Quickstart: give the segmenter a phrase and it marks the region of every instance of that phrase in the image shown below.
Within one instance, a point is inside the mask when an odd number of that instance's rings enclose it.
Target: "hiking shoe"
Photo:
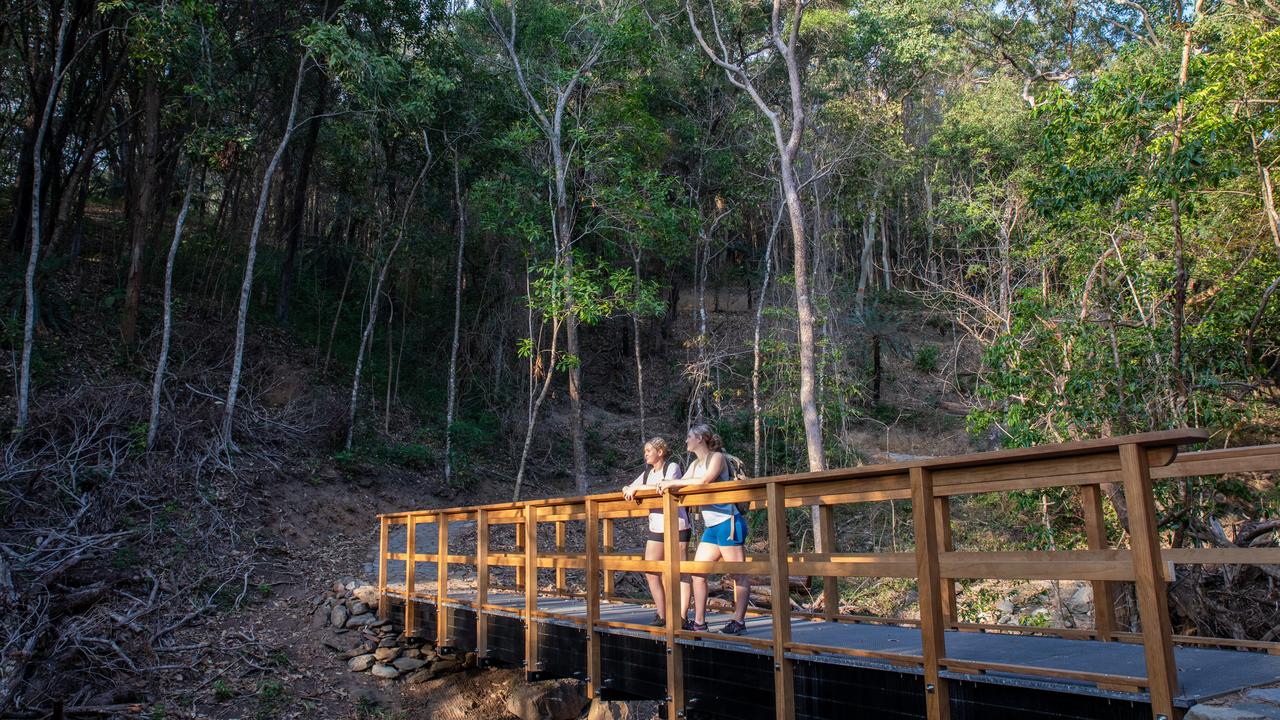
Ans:
[[[723,634],[734,635],[741,635],[746,629],[745,623],[744,623],[735,619],[731,620],[722,627],[719,632]]]
[[[658,627],[666,627],[666,622],[665,618],[655,613],[654,617],[651,620],[648,624],[649,626]]]
[[[704,632],[708,632],[708,626],[705,622],[699,623],[687,619],[682,622],[682,629],[687,631]]]

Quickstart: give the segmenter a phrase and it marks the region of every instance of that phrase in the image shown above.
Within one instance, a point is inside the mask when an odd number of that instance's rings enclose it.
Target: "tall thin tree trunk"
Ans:
[[[633,329],[633,346],[636,371],[637,401],[637,407],[639,415],[639,427],[641,443],[647,440],[645,416],[644,371],[642,358],[641,337],[641,330],[638,310],[631,313],[631,317]],[[633,245],[632,251],[634,264],[636,284],[636,301],[639,302],[642,293],[641,282],[641,258],[639,248]]]
[[[153,448],[158,427],[160,411],[160,405],[170,346],[172,322],[172,280],[174,267],[193,193],[196,177],[194,168],[190,168],[188,181],[182,205],[176,221],[174,234],[166,260],[162,312],[162,331],[160,349],[153,381],[150,414],[146,444],[147,451]]]
[[[1174,302],[1172,326],[1172,369],[1173,383],[1177,398],[1173,421],[1181,422],[1187,406],[1188,389],[1183,366],[1183,337],[1188,280],[1181,212],[1180,193],[1176,186],[1170,197],[1170,205],[1174,247],[1175,276],[1174,281]],[[1194,24],[1200,20],[1202,0],[1196,0],[1193,11],[1194,16],[1189,23],[1184,21],[1184,31],[1178,82],[1179,93],[1175,111],[1175,120],[1170,155],[1175,156],[1180,149],[1185,115],[1185,103],[1183,93],[1187,85]]]
[[[24,281],[24,305],[23,343],[19,372],[17,414],[15,431],[19,433],[25,430],[29,417],[31,373],[30,361],[33,347],[36,318],[35,299],[36,270],[39,258],[41,242],[41,203],[43,172],[41,157],[44,140],[50,124],[62,77],[62,63],[70,17],[71,4],[65,2],[59,28],[49,90],[34,142],[31,205],[31,241]]]
[[[143,146],[142,173],[133,215],[129,269],[125,295],[124,311],[121,327],[121,336],[126,346],[132,345],[135,339],[142,283],[143,257],[155,214],[156,197],[160,191],[157,187],[159,156],[160,96],[157,80],[151,74],[144,83]]]
[[[760,385],[762,364],[761,347],[762,328],[772,267],[772,250],[782,219],[782,207],[776,207],[774,214],[774,221],[765,246],[763,262],[763,276],[756,311],[753,336],[752,401],[753,413],[753,476],[762,477],[762,461],[764,437]]]
[[[331,327],[322,368],[322,375],[326,372],[332,352],[334,342],[345,299],[358,255],[353,251],[348,267]],[[352,222],[349,216],[347,223],[347,230],[343,237],[351,238],[350,230]]]
[[[289,111],[280,142],[265,171],[260,189],[259,199],[249,239],[249,245],[240,295],[232,363],[222,427],[222,442],[224,447],[232,449],[235,445],[232,436],[233,423],[243,363],[243,355],[246,338],[247,322],[258,242],[270,193],[272,179],[295,129],[294,123],[297,113],[301,89],[306,72],[306,65],[311,56],[307,50],[302,56],[298,68]]]
[[[350,450],[352,448],[360,382],[366,348],[371,345],[371,339],[377,319],[377,308],[387,274],[395,255],[405,236],[409,213],[412,208],[416,193],[433,161],[430,155],[418,176],[405,202],[400,223],[395,240],[386,257],[379,272],[371,297],[369,313],[359,345],[352,385],[347,423],[345,449]]]
[[[874,250],[878,225],[877,214],[878,210],[877,201],[878,193],[873,193],[872,202],[869,213],[863,222],[863,243],[859,263],[859,276],[855,300],[856,310],[860,318],[865,318],[866,302],[869,287],[874,276]]]
[[[386,334],[387,362],[387,378],[384,402],[384,435],[389,435],[390,418],[392,399],[392,394],[394,346],[394,324],[395,308],[393,299],[388,296],[388,322]]]
[[[452,480],[452,430],[456,409],[457,387],[457,364],[460,341],[460,327],[462,308],[462,270],[464,258],[466,231],[466,212],[465,201],[462,192],[457,152],[455,147],[453,155],[453,169],[454,193],[457,213],[456,222],[457,247],[455,261],[455,285],[454,312],[448,380],[446,422],[445,430],[446,440],[444,473],[446,484]]]
[[[284,229],[286,250],[281,269],[280,284],[275,313],[277,323],[284,323],[288,315],[291,296],[291,289],[296,271],[296,258],[300,242],[306,206],[306,198],[312,161],[317,143],[321,122],[318,116],[325,112],[327,81],[322,81],[313,115],[317,117],[310,121],[293,190],[290,212]]]
[[[882,285],[884,290],[891,290],[893,286],[892,275],[892,271],[890,261],[891,256],[889,235],[887,230],[888,212],[881,213],[880,220],[881,224],[880,233]]]
[[[554,372],[556,361],[557,344],[560,330],[560,320],[552,318],[551,343],[541,388],[535,398],[531,393],[526,431],[518,466],[513,495],[513,501],[519,501],[538,414],[548,392]],[[536,351],[531,357],[531,362],[536,361],[537,355]],[[531,372],[531,391],[534,380]],[[531,364],[531,370],[537,365]]]

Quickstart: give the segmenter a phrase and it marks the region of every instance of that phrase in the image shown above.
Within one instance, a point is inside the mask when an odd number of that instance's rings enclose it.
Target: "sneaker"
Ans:
[[[745,623],[734,619],[725,624],[719,631],[721,633],[731,635],[741,635],[746,629]]]
[[[687,631],[704,632],[708,632],[708,625],[705,623],[698,623],[687,619],[682,622],[682,629]]]
[[[655,613],[654,617],[651,620],[648,625],[655,627],[666,627],[666,621],[664,617]]]

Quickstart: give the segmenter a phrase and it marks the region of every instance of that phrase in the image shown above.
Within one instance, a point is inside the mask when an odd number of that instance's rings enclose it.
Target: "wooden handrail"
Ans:
[[[379,514],[379,591],[387,595],[387,561],[405,562],[405,633],[415,633],[414,599],[434,598],[438,610],[449,603],[449,565],[478,568],[477,598],[465,601],[481,618],[485,607],[520,613],[525,619],[527,671],[539,671],[536,618],[555,618],[583,625],[588,631],[588,677],[592,690],[600,689],[600,629],[618,627],[643,630],[666,642],[670,718],[684,710],[681,642],[706,636],[678,629],[679,592],[669,592],[666,630],[600,619],[600,602],[614,597],[613,572],[655,572],[664,574],[669,588],[676,588],[683,573],[738,573],[768,577],[774,598],[788,595],[789,575],[825,577],[822,613],[790,612],[790,602],[772,602],[773,639],[720,637],[724,641],[749,643],[773,654],[778,717],[794,717],[790,653],[833,652],[922,667],[928,716],[932,720],[950,716],[946,672],[1011,672],[1089,681],[1111,689],[1148,688],[1154,716],[1174,717],[1173,698],[1179,694],[1171,647],[1177,641],[1278,651],[1280,643],[1173,637],[1169,622],[1165,583],[1173,578],[1173,564],[1280,564],[1280,548],[1160,548],[1152,490],[1154,479],[1280,469],[1280,445],[1176,454],[1179,445],[1204,441],[1208,434],[1197,430],[1178,430],[1032,448],[686,487],[661,496],[644,489],[630,502],[619,493]],[[1089,541],[1087,550],[1020,552],[959,552],[952,547],[949,497],[1046,487],[1080,487]],[[678,507],[745,501],[768,512],[769,551],[738,562],[696,562],[679,556],[674,522],[666,525],[667,560],[647,561],[639,554],[614,551],[614,520],[661,510],[673,517]],[[955,613],[955,578],[1072,579],[1092,581],[1098,603],[1094,630],[1066,630],[958,623]],[[1135,678],[966,661],[946,656],[946,630],[1049,633],[1067,637],[1143,643],[1148,677]],[[831,509],[834,505],[911,498],[917,547],[911,553],[841,553],[834,550]],[[919,628],[925,654],[917,657],[791,642],[791,619],[899,623]],[[919,621],[840,615],[836,585],[840,577],[893,577],[917,579],[922,617]],[[554,569],[556,596],[567,596],[566,569],[587,571],[586,615],[560,615],[538,608],[538,569]],[[811,505],[824,508],[824,552],[792,552],[783,508]],[[1103,523],[1101,483],[1123,483],[1129,502],[1131,549],[1109,547]],[[1142,634],[1118,632],[1109,609],[1116,581],[1135,582]],[[524,608],[490,605],[489,571],[495,567],[516,567],[516,587],[524,596]],[[472,553],[449,549],[449,522],[477,521],[477,545]],[[435,554],[415,552],[415,528],[424,523],[437,523],[438,548]],[[414,567],[422,562],[437,562],[437,586],[431,594],[416,591]],[[516,551],[495,550],[488,544],[493,526],[515,525]],[[565,549],[567,522],[586,522],[587,546],[582,552]],[[538,548],[539,523],[555,524],[555,550]],[[405,550],[388,547],[388,527],[408,525]],[[447,613],[437,612],[437,643],[450,643]],[[477,649],[486,648],[485,622],[478,621]]]

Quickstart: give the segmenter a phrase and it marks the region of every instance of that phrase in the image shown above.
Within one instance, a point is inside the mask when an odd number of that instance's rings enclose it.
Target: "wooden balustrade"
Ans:
[[[387,562],[405,562],[405,633],[416,633],[414,600],[436,602],[436,642],[449,644],[448,613],[438,611],[450,603],[449,566],[464,565],[476,567],[477,650],[484,654],[492,568],[514,567],[516,587],[524,596],[525,664],[531,674],[539,670],[537,619],[557,616],[539,609],[539,569],[552,568],[556,594],[569,594],[566,570],[585,570],[586,616],[559,616],[586,625],[588,680],[593,694],[601,689],[600,629],[624,624],[600,620],[601,601],[616,601],[615,572],[661,572],[667,580],[666,628],[627,625],[667,644],[668,717],[677,718],[684,709],[681,640],[706,636],[679,629],[679,578],[689,573],[742,573],[769,577],[772,598],[788,597],[789,575],[824,577],[821,612],[793,612],[789,602],[771,602],[772,639],[720,636],[721,641],[750,643],[773,654],[777,717],[793,718],[792,655],[837,652],[921,669],[929,719],[949,718],[948,673],[1012,672],[1090,682],[1104,688],[1149,691],[1153,717],[1175,718],[1178,680],[1172,654],[1175,641],[1280,652],[1280,643],[1173,636],[1169,621],[1166,584],[1174,575],[1173,564],[1280,564],[1280,548],[1161,548],[1152,489],[1153,479],[1280,469],[1280,445],[1176,454],[1178,446],[1205,441],[1206,433],[1183,429],[1045,447],[836,470],[692,487],[662,496],[643,490],[632,503],[617,493],[379,515],[379,611],[386,617]],[[1032,552],[977,552],[956,550],[952,541],[950,497],[1049,487],[1078,487],[1088,549]],[[767,512],[768,553],[739,562],[694,562],[679,556],[676,523],[666,523],[666,561],[653,561],[615,548],[615,520],[642,517],[657,508],[674,517],[679,507],[745,501]],[[986,578],[1087,580],[1094,586],[1096,624],[1094,629],[1029,628],[959,622],[956,610],[955,580]],[[1141,643],[1145,652],[1147,676],[1130,677],[958,660],[947,656],[947,630],[1046,633],[1066,638]],[[884,500],[910,500],[916,547],[909,553],[837,553],[833,511],[836,505]],[[921,656],[796,643],[791,638],[792,620],[897,624],[918,627],[923,645]],[[919,590],[919,621],[844,615],[839,612],[838,578],[891,577],[915,579]],[[1103,484],[1122,486],[1127,496],[1130,548],[1110,547],[1105,533]],[[789,542],[786,508],[819,505],[818,553],[794,552]],[[1122,632],[1113,611],[1117,582],[1134,583],[1140,632]],[[476,546],[470,554],[450,554],[448,522],[475,521]],[[416,526],[425,523],[437,524],[437,553],[416,553]],[[430,596],[417,591],[415,566],[436,562],[437,590]],[[514,526],[515,551],[494,551],[490,542],[494,526]],[[585,523],[585,551],[566,549],[566,522]],[[387,545],[390,526],[407,524],[407,544],[403,553]],[[554,524],[554,553],[538,547],[538,525]]]

